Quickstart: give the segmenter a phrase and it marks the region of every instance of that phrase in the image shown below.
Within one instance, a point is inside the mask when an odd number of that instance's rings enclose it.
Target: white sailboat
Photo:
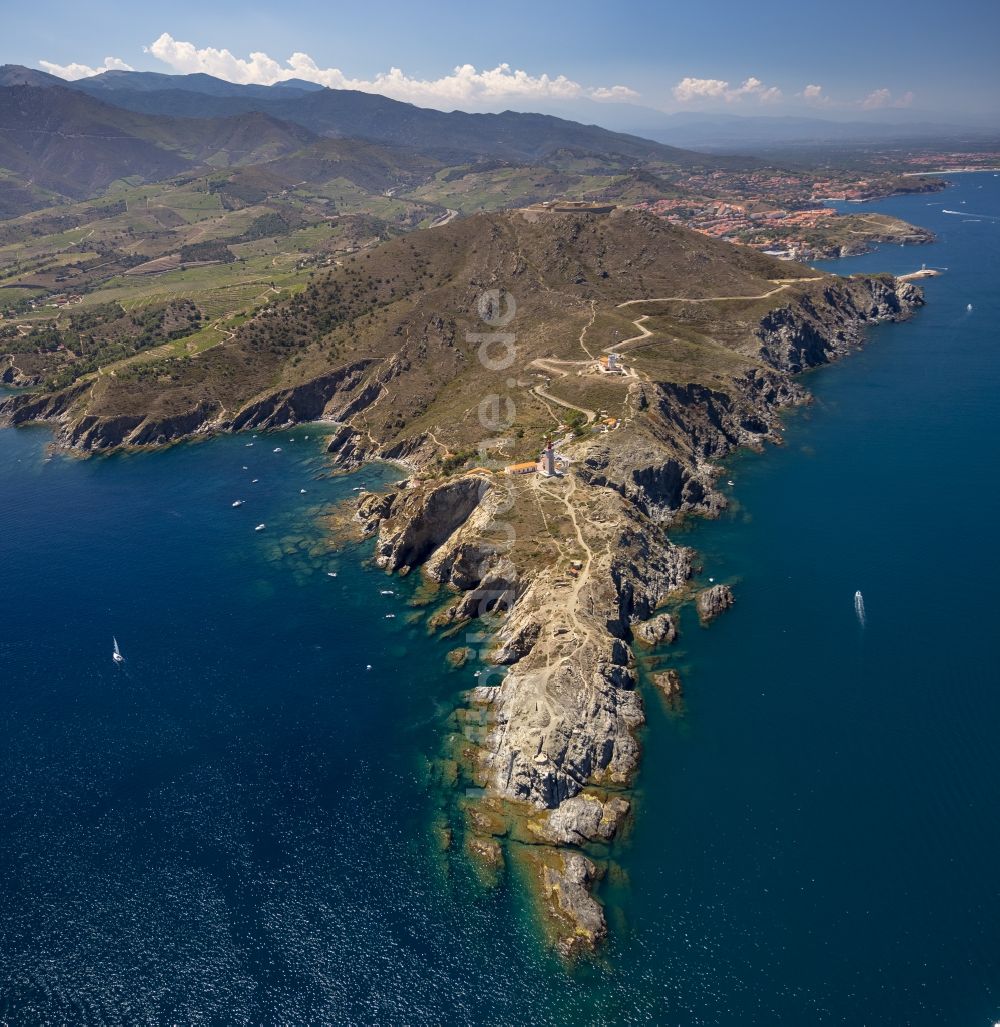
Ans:
[[[124,658],[121,653],[117,640],[113,635],[113,661],[117,664],[121,664],[124,662]]]

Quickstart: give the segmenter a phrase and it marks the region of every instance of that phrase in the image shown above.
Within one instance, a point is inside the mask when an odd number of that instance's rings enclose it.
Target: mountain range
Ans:
[[[539,162],[558,157],[613,157],[623,169],[650,161],[684,168],[737,166],[740,161],[703,155],[640,138],[545,115],[508,112],[493,114],[445,113],[358,91],[325,89],[306,82],[286,82],[271,87],[237,85],[205,75],[172,76],[137,72],[111,72],[73,83],[21,66],[4,66],[0,68],[0,218],[58,203],[97,195],[119,180],[154,182],[196,167],[222,168],[263,163],[306,150],[324,140],[355,140],[375,165],[409,168],[422,162],[428,174],[440,166],[488,160]]]

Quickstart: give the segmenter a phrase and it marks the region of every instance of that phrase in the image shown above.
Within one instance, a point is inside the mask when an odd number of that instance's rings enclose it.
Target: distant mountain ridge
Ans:
[[[471,114],[461,111],[443,112],[360,91],[330,89],[302,81],[288,81],[269,86],[236,84],[204,74],[168,75],[151,72],[108,71],[93,77],[59,84],[135,112],[182,117],[224,117],[256,111],[305,127],[318,135],[359,138],[390,145],[407,146],[446,160],[465,160],[492,157],[514,160],[537,159],[562,149],[617,155],[643,160],[653,159],[687,165],[704,162],[705,157],[654,141],[548,115],[506,111],[500,114]],[[9,66],[0,69],[0,84],[8,76],[41,74]]]
[[[4,191],[38,189],[78,200],[96,194],[118,179],[136,176],[147,181],[158,180],[196,166],[211,164],[224,166],[262,162],[295,152],[315,141],[315,135],[299,125],[283,123],[261,112],[249,112],[226,118],[183,118],[146,115],[106,104],[82,92],[62,86],[0,85],[0,166],[22,182],[6,176],[0,180],[0,210],[12,204],[4,202]],[[1,69],[0,81],[11,80]]]
[[[378,182],[391,189],[399,181],[413,182],[414,167],[421,166],[428,176],[441,166],[495,160],[526,163],[594,156],[613,159],[622,170],[652,162],[683,168],[728,168],[754,165],[754,160],[709,156],[545,114],[442,112],[359,91],[330,89],[302,81],[287,81],[271,86],[233,84],[206,74],[180,75],[111,71],[72,83],[29,67],[0,66],[0,217],[9,217],[68,199],[77,200],[95,196],[119,180],[158,181],[193,167],[262,164],[306,150],[322,138],[358,142],[356,158],[341,146],[336,153],[351,169],[352,181]],[[369,176],[360,165],[365,159],[373,162]]]

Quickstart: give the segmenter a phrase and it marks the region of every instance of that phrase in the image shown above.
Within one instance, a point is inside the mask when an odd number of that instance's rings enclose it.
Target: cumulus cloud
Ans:
[[[782,92],[778,87],[767,86],[758,78],[751,76],[741,84],[733,88],[727,80],[684,77],[673,89],[673,95],[679,103],[689,103],[704,100],[723,100],[728,103],[738,102],[745,97],[755,97],[759,102],[766,103],[776,102],[782,98]]]
[[[627,101],[631,99],[637,98],[640,94],[636,91],[626,86],[620,85],[616,85],[612,87],[598,87],[591,90],[590,95],[592,99],[603,101]]]
[[[269,85],[292,78],[303,79],[332,88],[357,90],[385,95],[399,100],[436,105],[487,103],[509,97],[564,100],[580,98],[623,101],[637,97],[639,93],[623,85],[586,87],[562,75],[532,75],[503,63],[492,69],[479,70],[470,64],[459,65],[449,74],[436,79],[413,78],[397,67],[368,79],[352,78],[337,68],[321,68],[307,53],[295,52],[282,63],[261,50],[240,58],[228,50],[211,47],[199,48],[192,43],[175,39],[168,33],[164,33],[146,48],[147,52],[179,73],[205,73],[236,83]]]
[[[908,91],[898,96],[894,97],[890,90],[886,88],[881,88],[873,91],[860,101],[860,106],[864,109],[868,110],[884,108],[903,108],[908,107],[913,103],[914,95],[912,91]]]
[[[116,57],[106,57],[102,66],[93,67],[80,63],[72,63],[65,65],[61,65],[41,59],[38,64],[48,73],[67,80],[72,81],[96,75],[108,70],[129,71],[135,70],[124,61]]]
[[[804,88],[801,94],[802,98],[808,103],[815,106],[828,106],[832,100],[825,94],[821,85],[815,84],[807,84]]]

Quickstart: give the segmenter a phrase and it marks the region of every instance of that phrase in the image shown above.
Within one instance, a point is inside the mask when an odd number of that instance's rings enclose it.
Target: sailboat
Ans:
[[[121,653],[116,638],[113,636],[113,661],[117,664],[121,664],[124,662],[124,658]]]

